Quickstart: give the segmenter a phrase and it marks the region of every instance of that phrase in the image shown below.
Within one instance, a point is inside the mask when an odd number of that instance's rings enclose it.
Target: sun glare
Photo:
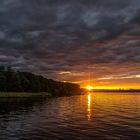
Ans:
[[[94,89],[93,88],[91,85],[87,85],[89,86],[86,86],[86,89],[90,91]]]

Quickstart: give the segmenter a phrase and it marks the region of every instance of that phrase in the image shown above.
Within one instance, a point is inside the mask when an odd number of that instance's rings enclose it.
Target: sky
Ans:
[[[57,80],[77,83],[83,86],[87,84],[89,79],[89,72],[90,74],[91,84],[96,88],[140,88],[140,0],[0,0],[0,65],[7,65],[16,70],[32,72],[36,74],[42,75],[47,78],[51,78]]]

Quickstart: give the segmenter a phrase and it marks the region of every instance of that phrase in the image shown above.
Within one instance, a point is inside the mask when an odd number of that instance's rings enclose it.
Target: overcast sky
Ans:
[[[94,86],[121,86],[140,87],[140,0],[0,0],[0,65],[8,65],[18,70],[27,71],[42,75],[46,77],[64,81],[68,81],[77,82],[81,84],[85,83],[88,79],[89,71],[90,71]]]

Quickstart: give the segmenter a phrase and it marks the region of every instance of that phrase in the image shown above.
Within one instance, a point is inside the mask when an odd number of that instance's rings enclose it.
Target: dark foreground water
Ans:
[[[62,140],[92,140],[96,139],[98,140],[102,139],[119,140],[140,140],[140,94],[138,93],[102,93],[99,94],[95,93],[90,93],[86,95],[71,96],[69,97],[63,97],[47,99],[0,99],[0,140]]]

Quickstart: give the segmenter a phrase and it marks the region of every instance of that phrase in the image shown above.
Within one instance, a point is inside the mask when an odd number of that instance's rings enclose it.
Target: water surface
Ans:
[[[140,93],[90,93],[86,95],[83,95],[45,99],[0,99],[0,140],[61,140],[86,140],[101,139],[119,140],[140,139]]]

